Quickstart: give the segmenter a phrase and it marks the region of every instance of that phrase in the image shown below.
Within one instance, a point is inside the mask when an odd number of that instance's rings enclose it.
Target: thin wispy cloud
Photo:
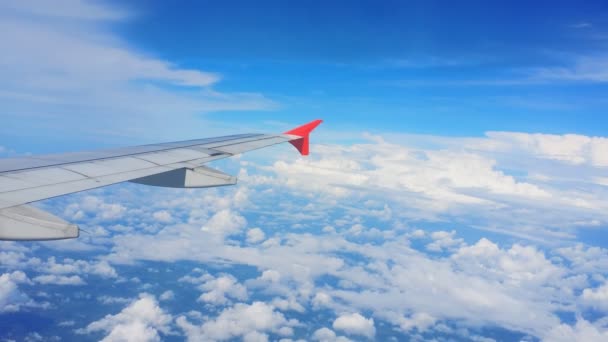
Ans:
[[[157,134],[177,129],[194,132],[203,127],[203,121],[196,116],[206,112],[229,110],[256,110],[276,107],[274,102],[257,93],[228,93],[215,91],[212,87],[223,78],[217,73],[182,67],[132,48],[108,27],[117,22],[128,20],[131,15],[127,10],[95,2],[65,0],[52,6],[33,2],[7,2],[0,5],[0,38],[3,52],[0,58],[0,96],[3,102],[1,114],[5,123],[0,130],[18,126],[18,122],[26,117],[40,119],[29,129],[37,134],[66,132],[78,128],[92,135],[133,135],[156,129]]]
[[[587,22],[581,22],[574,24],[570,25],[571,28],[578,29],[582,29],[591,28],[593,25],[591,23]]]
[[[575,59],[570,66],[541,68],[536,71],[531,78],[543,81],[566,82],[596,82],[601,83],[608,82],[608,57],[604,56],[594,56],[592,57],[580,57]]]

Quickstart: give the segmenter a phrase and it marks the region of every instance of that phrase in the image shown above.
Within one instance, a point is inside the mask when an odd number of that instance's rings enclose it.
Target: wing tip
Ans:
[[[317,119],[303,125],[299,126],[284,133],[292,135],[299,136],[300,138],[289,141],[300,153],[301,155],[305,156],[309,155],[309,134],[318,126],[324,121],[320,119]]]

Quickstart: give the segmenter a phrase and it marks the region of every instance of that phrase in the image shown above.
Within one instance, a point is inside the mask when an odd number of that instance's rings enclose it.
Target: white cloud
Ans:
[[[608,281],[605,281],[602,285],[594,289],[592,288],[588,288],[584,289],[581,296],[586,305],[608,312]]]
[[[275,270],[265,270],[262,274],[259,279],[263,281],[267,281],[273,283],[279,282],[279,281],[281,277],[279,272]]]
[[[263,231],[259,228],[253,228],[247,231],[247,242],[254,244],[262,241],[265,239],[265,235]]]
[[[351,314],[344,314],[338,317],[333,323],[333,327],[334,329],[343,331],[349,334],[365,336],[369,338],[373,338],[375,334],[375,330],[374,321],[372,318],[367,319],[363,316],[358,313]]]
[[[19,290],[18,284],[31,282],[26,275],[26,274],[20,271],[15,271],[11,273],[5,273],[0,275],[0,313],[19,311],[22,306],[31,306],[33,303],[29,297]]]
[[[197,300],[207,303],[218,305],[222,305],[227,303],[229,299],[228,298],[243,300],[247,299],[247,289],[242,285],[238,283],[237,279],[230,275],[222,275],[216,278],[211,277],[198,287],[205,292]]]
[[[572,326],[565,324],[561,324],[550,331],[543,339],[544,341],[551,342],[583,341],[588,342],[602,342],[608,340],[608,329],[595,326],[589,322],[581,318],[578,318],[576,324]]]
[[[312,300],[313,308],[320,308],[328,306],[331,302],[332,301],[331,296],[326,293],[322,292],[317,292]]]
[[[266,334],[255,331],[250,331],[252,332],[249,332],[243,336],[243,342],[267,342],[268,340],[268,335]]]
[[[559,67],[539,68],[533,75],[533,79],[537,80],[560,81],[572,81],[595,82],[608,82],[608,63],[605,56],[584,56],[576,59],[571,65],[564,67]],[[582,25],[579,24],[578,28],[586,27],[583,22]]]
[[[463,246],[452,255],[452,257],[458,266],[470,274],[484,275],[490,279],[497,277],[502,282],[507,282],[515,284],[528,283],[542,283],[552,280],[556,280],[564,275],[565,271],[548,260],[543,253],[534,247],[515,244],[507,250],[502,250],[495,244],[486,238],[482,238],[476,244],[469,246]]]
[[[238,213],[230,209],[223,209],[212,216],[202,228],[203,231],[212,233],[212,234],[223,237],[238,233],[246,226],[247,222],[245,218]]]
[[[603,174],[600,168],[608,151],[605,145],[606,138],[565,135],[561,136],[507,132],[489,132],[487,138],[458,138],[426,137],[431,143],[440,147],[417,147],[415,137],[400,136],[393,138],[397,143],[388,142],[379,137],[367,137],[370,141],[349,146],[319,145],[311,158],[275,162],[272,168],[261,167],[275,176],[262,179],[251,176],[247,181],[255,185],[271,184],[288,187],[290,192],[305,197],[324,207],[343,204],[351,213],[370,217],[378,210],[360,204],[384,201],[391,212],[390,219],[453,220],[472,222],[479,228],[540,241],[574,238],[571,228],[581,226],[581,222],[607,222],[608,203],[605,189],[597,184]],[[574,184],[582,185],[594,191],[584,191]]]
[[[133,300],[130,298],[123,297],[119,297],[103,295],[103,296],[96,297],[98,301],[103,304],[124,304],[131,303]]]
[[[271,301],[272,305],[278,309],[285,311],[295,311],[301,313],[306,312],[306,308],[301,304],[298,301],[293,295],[288,295],[287,299],[280,298],[276,298]]]
[[[175,295],[173,291],[172,290],[168,290],[164,292],[159,296],[159,300],[164,301],[166,301],[174,299]]]
[[[98,262],[93,264],[89,263],[89,267],[85,268],[84,272],[86,272],[104,277],[105,278],[116,278],[118,275],[115,269],[106,261],[100,261]]]
[[[514,150],[532,155],[539,158],[555,160],[576,165],[585,164],[602,167],[608,165],[608,138],[600,137],[592,137],[575,134],[568,134],[560,135],[535,133],[537,134],[507,132],[487,132],[487,136],[495,143],[491,146],[500,146],[500,150]]]
[[[283,327],[289,327],[298,323],[294,320],[288,320],[279,312],[274,310],[272,306],[262,302],[255,302],[251,304],[239,303],[222,311],[217,318],[205,322],[200,326],[193,325],[183,316],[178,317],[176,321],[177,325],[183,330],[189,341],[195,341],[208,340],[219,341],[248,336],[258,338],[267,332],[277,332]]]
[[[608,249],[604,248],[591,246],[592,247],[586,246],[581,243],[578,243],[573,246],[567,247],[561,247],[556,250],[557,254],[563,257],[571,263],[570,267],[570,271],[582,274],[601,274],[604,270],[608,269]]]
[[[335,196],[344,196],[350,193],[347,188],[370,188],[376,190],[384,190],[388,188],[401,191],[419,192],[441,202],[468,203],[482,204],[484,200],[463,194],[459,189],[481,189],[495,194],[532,197],[547,197],[548,193],[537,186],[528,183],[520,182],[496,169],[496,161],[472,153],[442,150],[438,151],[431,150],[421,151],[410,150],[407,146],[391,144],[381,140],[375,143],[353,145],[352,147],[323,146],[316,153],[320,159],[299,159],[292,163],[275,162],[273,170],[286,184],[297,188],[328,193]]]
[[[434,240],[426,246],[427,250],[437,252],[441,252],[441,251],[457,247],[463,244],[463,239],[458,238],[454,238],[456,231],[452,230],[451,232],[443,231],[439,231],[431,233],[431,238]]]
[[[76,275],[70,276],[65,276],[59,275],[50,274],[46,275],[42,275],[34,277],[33,280],[38,283],[44,284],[63,285],[85,285],[86,283],[83,279]]]
[[[95,262],[91,261],[77,260],[68,258],[64,259],[62,263],[58,263],[55,257],[50,257],[47,261],[35,266],[41,272],[58,275],[67,274],[90,274],[100,276],[104,278],[116,278],[118,275],[114,267],[111,266],[108,262],[103,260]]]
[[[436,323],[436,319],[432,316],[423,312],[413,314],[409,317],[404,317],[400,322],[400,328],[404,330],[404,331],[408,331],[412,329],[416,329],[419,331],[423,332]]]
[[[127,210],[123,205],[116,203],[107,203],[99,197],[87,195],[79,202],[68,205],[64,211],[64,215],[69,217],[73,220],[77,220],[82,219],[85,213],[87,213],[95,216],[95,218],[101,222],[118,220],[126,214]]]
[[[425,236],[426,235],[425,231],[420,229],[416,229],[409,235],[413,238],[421,238]]]
[[[147,294],[141,294],[139,299],[134,301],[119,313],[115,315],[108,315],[101,319],[91,323],[85,328],[80,330],[81,333],[90,333],[100,331],[107,333],[102,341],[161,341],[159,333],[168,333],[170,329],[169,325],[172,320],[171,316],[159,307],[155,298]]]
[[[351,341],[351,340],[343,336],[337,336],[335,332],[332,330],[325,327],[324,327],[317,330],[313,333],[312,338],[313,341],[324,342],[347,342]]]
[[[69,0],[59,0],[53,5],[38,2],[29,0],[13,1],[8,0],[3,4],[7,9],[27,13],[43,16],[58,17],[66,19],[72,19],[117,20],[124,19],[126,15],[116,8],[108,8],[106,4],[104,6],[92,1],[81,0],[77,1]]]
[[[172,221],[173,219],[171,213],[166,210],[162,210],[153,213],[153,218],[157,221],[163,223],[168,223]]]
[[[273,102],[256,93],[221,93],[210,88],[222,78],[217,73],[185,68],[134,48],[116,34],[113,25],[131,19],[134,15],[125,9],[99,2],[75,0],[63,0],[51,5],[42,5],[33,1],[9,1],[0,3],[0,39],[3,53],[0,59],[1,98],[4,112],[3,122],[18,125],[27,122],[34,133],[48,134],[48,130],[72,133],[75,128],[94,136],[138,134],[149,136],[167,135],[167,131],[178,128],[190,136],[203,130],[204,122],[195,116],[206,111],[267,109],[276,106]],[[172,120],[166,120],[166,113],[172,113]]]
[[[539,336],[561,322],[554,312],[557,301],[574,308],[578,299],[575,293],[584,289],[586,282],[578,278],[579,271],[570,272],[561,265],[558,259],[547,257],[535,247],[516,244],[502,248],[488,239],[450,251],[444,256],[432,257],[409,247],[409,230],[403,230],[393,238],[378,244],[362,244],[346,241],[344,236],[285,232],[275,245],[263,247],[228,245],[220,241],[211,241],[195,227],[182,225],[168,228],[152,236],[135,235],[118,240],[111,260],[158,260],[165,261],[192,260],[205,263],[224,262],[255,266],[263,271],[259,278],[246,282],[251,289],[260,289],[280,297],[272,304],[284,310],[302,310],[297,307],[309,303],[338,312],[371,312],[374,319],[385,320],[396,326],[412,327],[419,317],[411,313],[425,313],[437,321],[456,320],[466,326],[495,325]],[[337,278],[337,285],[316,290],[314,283],[326,275]],[[181,281],[201,284],[216,278],[206,274],[184,277]],[[335,256],[344,254],[369,261],[361,265]],[[600,254],[591,258],[608,261],[608,255]],[[323,300],[324,295],[316,296],[320,291],[332,300]],[[404,318],[415,321],[404,324]],[[601,270],[601,262],[596,269]]]

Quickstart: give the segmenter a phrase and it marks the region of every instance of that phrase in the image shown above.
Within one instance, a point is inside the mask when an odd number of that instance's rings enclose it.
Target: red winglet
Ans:
[[[322,120],[315,120],[311,122],[298,127],[284,133],[285,134],[295,135],[302,137],[299,139],[289,141],[293,146],[297,148],[301,155],[309,155],[309,135],[311,131],[315,129],[318,125],[322,123]]]

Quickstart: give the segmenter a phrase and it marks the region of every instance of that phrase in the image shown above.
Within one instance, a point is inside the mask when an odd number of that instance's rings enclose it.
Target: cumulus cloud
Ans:
[[[170,325],[172,317],[159,307],[158,303],[153,296],[146,294],[141,294],[139,298],[123,309],[120,313],[113,315],[108,315],[97,321],[91,323],[85,328],[78,331],[81,333],[89,333],[101,331],[107,334],[102,341],[161,341],[160,333],[167,334],[170,330]]]
[[[608,138],[600,137],[592,137],[575,134],[568,134],[560,135],[535,133],[537,134],[509,132],[488,132],[487,135],[495,144],[492,146],[498,146],[501,151],[515,150],[521,153],[531,154],[535,157],[560,161],[566,163],[577,165],[585,164],[593,166],[603,167],[608,166]]]
[[[266,342],[269,340],[267,334],[262,333],[255,331],[251,331],[243,336],[243,342]]]
[[[314,160],[299,159],[292,163],[276,162],[273,170],[289,185],[300,188],[328,193],[335,196],[345,196],[350,193],[349,188],[372,188],[377,190],[389,188],[402,191],[420,192],[431,198],[443,202],[483,204],[483,199],[463,193],[461,189],[477,189],[497,194],[532,197],[547,197],[548,193],[539,187],[525,182],[520,182],[496,169],[496,161],[476,154],[458,151],[411,150],[406,146],[393,144],[380,140],[379,142],[345,147],[324,146],[317,151],[320,159]]]
[[[32,306],[33,302],[29,297],[19,290],[19,283],[28,283],[30,281],[26,274],[20,271],[13,271],[15,272],[0,274],[0,313],[19,311],[22,306]]]
[[[326,342],[347,342],[351,341],[351,340],[343,336],[337,336],[335,332],[328,328],[324,327],[317,330],[313,333],[312,338],[313,341]]]
[[[298,321],[286,319],[283,314],[275,310],[273,306],[263,302],[255,302],[251,304],[239,303],[222,311],[218,317],[205,322],[201,326],[194,325],[188,321],[186,317],[182,316],[178,317],[176,321],[177,325],[183,330],[189,341],[194,341],[209,340],[220,341],[249,336],[248,338],[261,338],[268,332],[278,333],[282,328],[296,325]]]
[[[544,142],[552,139],[523,133],[501,132],[489,132],[487,138],[452,138],[434,137],[428,138],[440,148],[417,147],[411,138],[393,139],[399,143],[387,141],[380,137],[368,137],[369,141],[348,146],[319,145],[312,158],[275,162],[272,168],[264,168],[274,175],[274,179],[250,177],[248,181],[254,184],[271,184],[288,187],[290,192],[306,196],[316,196],[315,202],[325,207],[339,203],[347,207],[350,213],[367,216],[377,215],[376,210],[360,203],[385,202],[391,211],[390,219],[452,220],[465,221],[481,229],[542,241],[549,237],[553,239],[573,239],[571,228],[585,226],[584,222],[592,222],[596,225],[608,221],[608,201],[604,200],[607,192],[597,181],[603,177],[601,156],[605,155],[602,138],[586,137],[579,139],[595,146],[565,149],[569,162],[559,160],[561,145]],[[581,184],[594,191],[582,191],[572,184]],[[519,142],[527,139],[544,141],[536,144]],[[588,152],[592,149],[600,151],[592,154],[601,157],[593,159]],[[554,140],[559,141],[563,138],[569,145],[571,139],[558,136]]]
[[[507,281],[515,284],[528,283],[541,283],[557,279],[565,274],[565,270],[555,265],[547,259],[543,252],[532,246],[524,246],[517,244],[512,245],[508,250],[500,249],[496,244],[485,238],[481,238],[476,244],[462,247],[453,254],[452,257],[460,268],[472,274],[485,275],[489,278],[499,277],[500,281]]]
[[[395,231],[393,238],[373,244],[348,241],[346,235],[315,235],[304,232],[284,232],[276,244],[256,247],[235,245],[210,240],[195,227],[175,226],[151,236],[134,236],[118,241],[114,249],[115,258],[130,260],[159,260],[164,261],[193,260],[204,263],[227,262],[254,266],[262,270],[258,278],[246,282],[251,291],[263,288],[266,293],[278,296],[271,304],[284,310],[303,310],[308,304],[338,312],[371,312],[373,316],[364,319],[383,320],[405,331],[434,329],[434,322],[457,320],[464,326],[496,325],[538,336],[543,334],[561,322],[555,311],[555,302],[567,303],[573,308],[579,299],[575,294],[588,286],[583,275],[589,272],[600,272],[608,259],[608,253],[580,247],[572,251],[564,249],[561,253],[570,253],[580,266],[567,269],[555,255],[548,256],[536,247],[520,244],[501,246],[486,238],[472,244],[462,242],[439,256],[429,257],[424,251],[411,248],[410,231],[406,229]],[[214,294],[213,298],[232,298],[215,288],[221,288],[212,275],[193,275],[181,279],[199,286],[209,281],[207,292]],[[327,278],[336,280],[336,284],[318,288],[314,285]],[[459,240],[459,236],[453,234],[452,239]],[[360,264],[354,260],[368,260]],[[228,281],[229,288],[236,283]]]
[[[457,247],[463,244],[464,239],[454,238],[456,233],[453,229],[451,232],[443,231],[439,231],[431,233],[431,237],[433,240],[433,242],[429,243],[426,247],[429,251],[440,252],[446,249]]]
[[[157,221],[163,223],[168,223],[172,221],[173,219],[171,213],[166,210],[161,210],[153,213],[153,218]]]
[[[218,305],[226,304],[229,298],[240,300],[244,300],[247,299],[247,289],[241,284],[239,284],[236,278],[230,275],[222,275],[216,278],[211,277],[198,287],[205,292],[197,300],[207,303]]]
[[[93,261],[77,260],[69,258],[65,258],[62,262],[57,262],[56,257],[49,257],[46,262],[42,262],[35,267],[41,272],[57,275],[72,274],[90,274],[99,276],[105,278],[116,278],[118,275],[114,267],[111,266],[108,262],[103,260],[99,261]]]
[[[259,279],[263,281],[267,281],[273,283],[279,282],[279,281],[281,277],[279,272],[275,270],[266,270],[262,272],[262,274]]]
[[[319,292],[317,293],[316,293],[312,300],[313,308],[320,308],[328,306],[331,302],[331,296],[324,292]]]
[[[63,285],[85,285],[86,283],[83,279],[76,275],[70,276],[66,276],[50,274],[48,275],[42,275],[34,277],[33,280],[38,283],[44,284]]]
[[[101,222],[110,221],[114,221],[123,217],[127,210],[123,205],[116,203],[107,203],[101,198],[94,196],[85,196],[81,202],[69,204],[64,211],[64,215],[71,218],[73,220],[80,220],[87,214],[95,216],[93,217]]]
[[[605,281],[602,285],[596,288],[588,288],[584,289],[581,296],[586,305],[608,312],[608,281]]]
[[[369,338],[373,338],[375,334],[374,320],[371,318],[368,319],[358,313],[354,313],[350,314],[344,314],[338,317],[333,323],[333,327],[334,329],[343,331],[349,334],[355,335],[359,335],[364,336]]]
[[[247,223],[246,219],[237,212],[230,209],[224,209],[214,214],[207,222],[202,228],[203,231],[208,232],[215,235],[223,237],[238,233],[245,227]]]
[[[159,300],[164,301],[168,301],[174,299],[175,295],[173,291],[172,290],[168,290],[164,292],[159,296]]]
[[[263,231],[259,228],[253,228],[247,231],[247,242],[252,243],[257,243],[262,241],[265,239],[265,235]]]
[[[413,329],[417,329],[419,331],[423,332],[436,323],[436,319],[432,316],[428,314],[423,312],[419,312],[414,314],[409,317],[405,317],[401,320],[400,324],[400,328],[406,331]]]
[[[544,341],[551,342],[582,341],[591,342],[600,342],[608,340],[608,329],[596,326],[581,318],[579,318],[574,326],[566,325],[568,324],[561,324],[550,331],[543,339]]]

